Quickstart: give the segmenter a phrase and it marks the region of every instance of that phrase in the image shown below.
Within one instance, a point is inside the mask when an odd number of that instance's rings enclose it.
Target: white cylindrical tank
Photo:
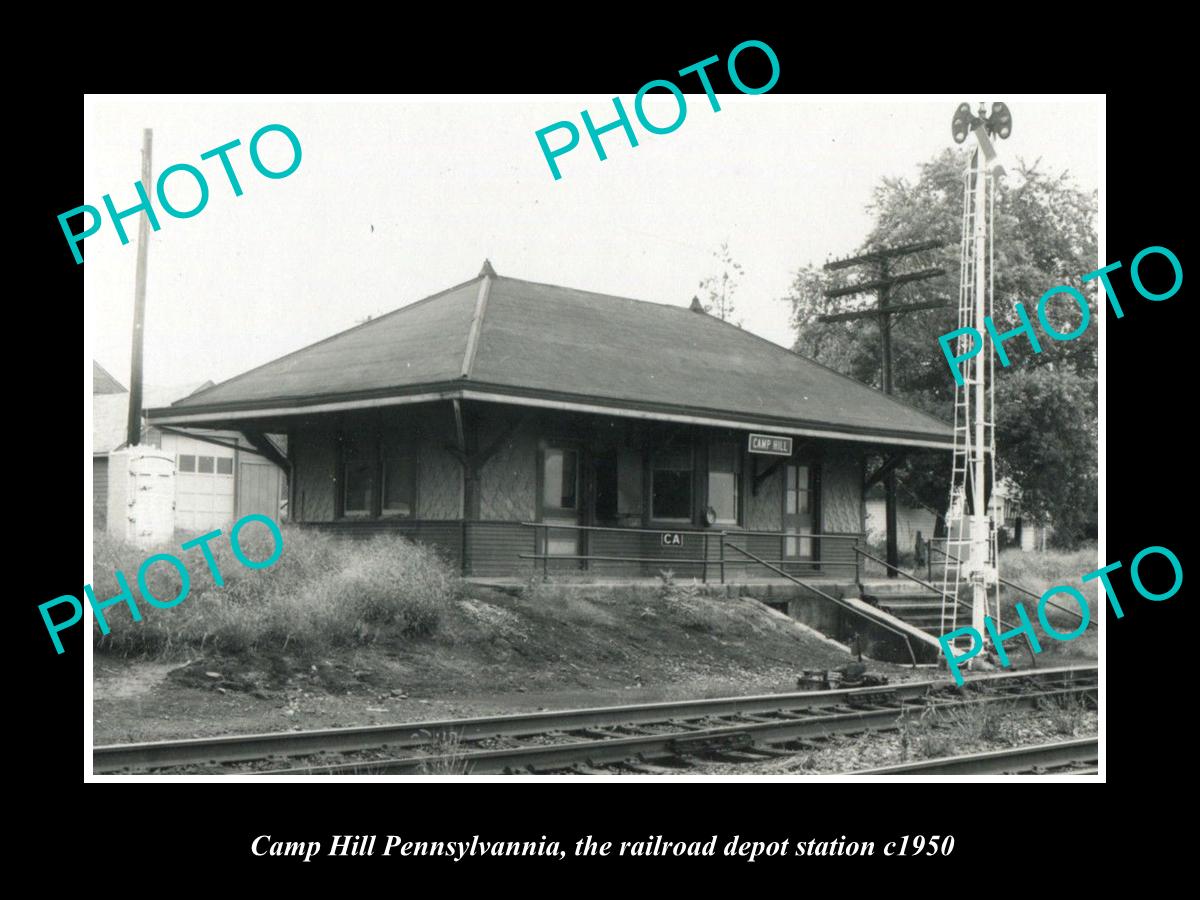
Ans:
[[[154,447],[141,445],[112,452],[109,457],[107,533],[145,548],[173,541],[175,522],[175,469],[174,456]]]

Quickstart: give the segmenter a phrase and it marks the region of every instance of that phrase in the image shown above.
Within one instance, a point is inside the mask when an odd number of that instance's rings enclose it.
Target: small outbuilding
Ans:
[[[285,510],[286,483],[278,437],[272,444],[277,453],[273,461],[262,454],[238,432],[207,429],[180,430],[150,426],[143,420],[139,443],[161,449],[174,459],[174,528],[190,532],[226,527],[242,515],[260,512],[278,520]],[[104,531],[108,525],[110,453],[127,445],[128,390],[94,360],[92,410],[93,527]],[[146,386],[143,394],[146,406],[163,405],[213,384],[209,382],[171,387]]]

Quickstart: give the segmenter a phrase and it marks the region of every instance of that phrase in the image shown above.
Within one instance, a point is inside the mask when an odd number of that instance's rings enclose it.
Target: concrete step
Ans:
[[[890,590],[879,591],[874,584],[863,589],[864,600],[877,606],[882,610],[923,631],[934,637],[941,637],[943,598],[937,594],[922,590],[910,583],[906,586],[897,586]]]
[[[871,595],[923,593],[930,592],[915,582],[904,579],[897,579],[884,581],[876,580],[862,582],[862,593]],[[931,583],[936,585],[936,581]]]
[[[941,609],[942,599],[934,595],[914,595],[912,596],[887,596],[864,598],[877,603],[882,607],[898,610],[916,610],[935,607]]]

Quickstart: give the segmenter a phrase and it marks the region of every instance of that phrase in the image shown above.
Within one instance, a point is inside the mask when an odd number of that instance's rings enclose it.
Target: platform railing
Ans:
[[[728,538],[770,537],[779,540],[779,558],[764,561],[777,566],[810,567],[816,569],[831,563],[821,555],[822,542],[848,542],[853,547],[865,537],[860,534],[840,534],[769,531],[743,529],[701,530],[671,527],[667,525],[650,528],[562,524],[549,522],[521,522],[523,526],[535,531],[535,547],[543,548],[543,552],[517,554],[519,559],[532,561],[535,568],[540,561],[544,577],[549,574],[551,562],[614,563],[700,567],[701,580],[707,583],[710,567],[718,568],[720,583],[725,583],[728,565],[747,565],[741,560],[730,560],[725,551]],[[635,554],[589,553],[562,554],[545,552],[550,531],[572,531],[585,534],[598,533],[615,533],[625,535],[653,535],[676,534],[700,540],[700,556],[655,556]],[[788,540],[811,541],[812,557],[787,556],[786,551]],[[859,580],[858,556],[848,555],[855,568],[853,580]],[[715,557],[710,554],[710,548],[717,551]]]
[[[911,644],[911,639],[909,635],[886,622],[876,619],[849,603],[811,585],[756,556],[743,548],[731,543],[725,545],[811,592],[836,605],[892,633],[900,636],[904,641],[910,656],[914,669],[917,665],[916,655]]]
[[[855,547],[855,553],[860,556],[871,560],[882,565],[886,568],[919,585],[929,591],[942,597],[944,601],[948,600],[970,610],[972,605],[949,594],[930,583],[915,576],[860,548]]]
[[[929,583],[910,574],[897,567],[893,566],[881,559],[856,547],[854,552],[882,564],[886,567],[932,592],[942,597],[944,603],[949,600],[969,611],[973,611],[973,605],[955,596],[954,597]],[[1030,653],[1031,666],[1036,667],[1036,656],[1029,633],[1024,634]],[[1010,624],[1001,619],[997,610],[996,624],[1005,632],[1011,630]]]
[[[931,539],[927,540],[926,545],[928,553],[927,557],[930,561],[930,572],[932,567],[932,552],[935,551],[952,561],[962,564],[962,559],[938,547],[933,547],[932,540],[946,540],[944,539]],[[1041,601],[1041,595],[1025,587],[1003,578],[997,578],[1000,583],[1019,593],[1026,595],[1035,600]],[[1084,618],[1080,613],[1067,607],[1062,606],[1052,601],[1047,601],[1045,605],[1074,617],[1081,622]],[[1098,622],[1089,616],[1088,627],[1098,628]]]

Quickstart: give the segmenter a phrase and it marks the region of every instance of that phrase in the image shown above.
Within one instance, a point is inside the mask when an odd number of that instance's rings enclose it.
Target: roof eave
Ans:
[[[889,429],[741,414],[733,411],[680,407],[660,404],[524,390],[507,386],[461,381],[415,387],[398,392],[298,398],[279,398],[251,404],[227,404],[189,409],[173,407],[146,410],[148,424],[238,428],[236,422],[416,404],[446,400],[470,400],[520,406],[737,429],[766,429],[785,434],[887,445],[922,447],[943,450],[953,449],[952,434],[939,435],[929,432]]]

